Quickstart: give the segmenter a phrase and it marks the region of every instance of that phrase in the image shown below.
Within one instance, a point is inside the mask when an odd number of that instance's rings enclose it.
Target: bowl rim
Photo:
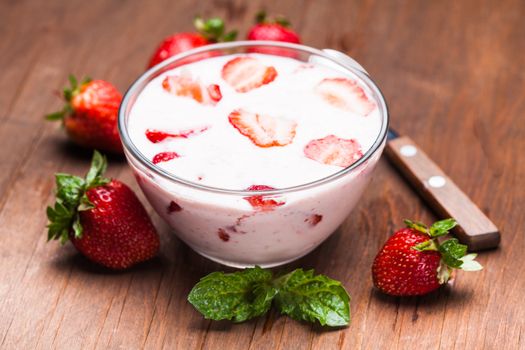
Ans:
[[[143,166],[160,177],[194,189],[208,192],[241,196],[266,195],[273,195],[301,191],[334,181],[358,168],[365,163],[380,149],[386,138],[390,120],[387,105],[383,94],[376,84],[366,72],[327,52],[304,45],[272,41],[248,41],[244,40],[207,45],[186,51],[171,57],[150,68],[140,75],[130,86],[124,94],[118,113],[118,130],[125,152],[126,156],[138,161]],[[261,190],[253,191],[228,189],[204,185],[181,178],[157,166],[140,152],[130,138],[127,127],[127,115],[130,110],[130,104],[135,102],[136,98],[151,80],[164,72],[171,65],[177,61],[184,59],[190,56],[200,54],[204,52],[255,46],[277,47],[295,50],[322,57],[353,73],[359,77],[375,95],[382,118],[382,125],[377,137],[372,145],[359,160],[349,166],[322,178],[310,182],[288,187],[269,190]],[[348,57],[345,53],[340,53]]]

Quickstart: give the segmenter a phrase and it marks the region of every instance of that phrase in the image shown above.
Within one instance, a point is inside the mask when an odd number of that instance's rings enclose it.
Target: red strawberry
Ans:
[[[396,296],[410,296],[426,294],[435,290],[450,279],[452,269],[462,269],[468,271],[477,271],[483,267],[475,260],[476,254],[466,254],[467,246],[458,243],[457,239],[453,238],[440,243],[437,238],[446,235],[457,223],[452,219],[446,219],[435,223],[429,228],[422,224],[405,220],[408,227],[395,232],[387,241],[376,257],[372,267],[372,274],[374,285],[384,293]]]
[[[75,77],[69,76],[71,87],[64,89],[63,94],[66,105],[61,111],[47,115],[45,119],[52,120],[62,120],[67,133],[74,142],[82,146],[89,148],[99,149],[114,153],[122,153],[123,151],[117,127],[118,111],[122,98],[118,90],[112,85],[106,81],[85,79],[79,85]]]
[[[129,187],[117,180],[111,180],[102,177],[107,165],[105,158],[95,151],[90,169],[85,178],[64,174],[56,174],[57,198],[54,207],[47,207],[47,215],[50,222],[48,226],[48,240],[57,239],[64,243],[69,239],[78,251],[94,262],[112,269],[124,269],[155,256],[159,248],[159,237],[146,211],[136,196]]]
[[[376,106],[374,102],[368,98],[363,88],[359,86],[357,82],[353,80],[345,78],[325,78],[316,86],[316,92],[322,96],[329,103],[339,108],[351,111],[358,114],[365,116],[372,112]]]
[[[246,136],[255,144],[260,147],[286,146],[292,142],[295,136],[297,124],[293,121],[249,112],[241,109],[237,109],[230,113],[229,117],[229,121],[242,135]]]
[[[157,154],[153,157],[152,162],[155,164],[157,164],[161,162],[165,162],[179,157],[179,155],[175,152],[162,152]]]
[[[169,133],[162,131],[150,129],[146,130],[145,134],[149,141],[153,143],[157,143],[162,141],[168,138],[186,138],[197,135],[209,129],[210,128],[206,126],[204,127],[186,130],[181,131],[177,133]]]
[[[171,201],[168,207],[168,211],[167,209],[168,214],[170,214],[176,212],[182,211],[182,207],[174,201]]]
[[[277,70],[272,66],[265,66],[259,59],[249,56],[239,56],[229,61],[223,66],[221,74],[223,79],[238,92],[243,93],[250,91],[263,85],[271,83],[277,76]]]
[[[308,217],[308,218],[304,220],[305,222],[309,223],[310,226],[315,226],[320,222],[322,221],[323,217],[322,215],[318,214],[313,214]]]
[[[339,138],[334,135],[329,135],[321,139],[316,139],[309,142],[304,148],[304,152],[305,156],[320,163],[321,163],[343,167],[349,166],[355,162],[363,156],[360,145],[355,139],[345,139]]]
[[[194,79],[188,75],[174,75],[170,76],[166,76],[162,83],[162,86],[164,90],[174,95],[191,98],[197,102],[206,105],[214,105],[221,100],[222,96],[219,85],[212,84],[208,86],[206,86],[199,81]]]
[[[265,12],[260,12],[256,17],[256,24],[250,28],[247,37],[248,40],[265,40],[286,42],[299,44],[300,40],[299,35],[291,29],[289,28],[290,24],[285,18],[279,17],[273,20],[267,20]],[[292,57],[294,57],[295,53],[284,48],[258,47],[250,48],[248,52],[254,52],[277,55]]]
[[[228,33],[224,33],[225,28],[224,23],[220,18],[213,18],[205,21],[198,17],[193,23],[199,32],[194,32],[176,33],[164,39],[157,48],[150,60],[148,68],[155,66],[166,59],[175,55],[189,50],[195,48],[220,41],[230,41],[235,39],[236,31],[232,31]],[[206,52],[187,59],[183,59],[180,64],[185,64],[217,55],[212,52]]]
[[[254,209],[264,211],[268,211],[272,210],[276,207],[284,205],[285,203],[284,201],[280,201],[273,199],[268,199],[267,196],[259,195],[255,195],[253,196],[246,197],[243,199],[247,200]],[[269,186],[263,185],[253,185],[246,189],[248,191],[256,191],[275,190],[275,188]]]

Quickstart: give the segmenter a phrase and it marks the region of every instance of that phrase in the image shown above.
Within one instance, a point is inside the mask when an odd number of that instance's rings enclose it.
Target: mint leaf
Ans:
[[[447,240],[440,244],[438,248],[441,254],[442,258],[446,265],[453,268],[460,268],[464,262],[460,258],[464,257],[467,251],[467,246],[459,243],[455,237],[451,239]]]
[[[350,318],[349,302],[350,298],[346,291],[340,282],[329,278],[323,275],[314,275],[314,270],[303,271],[302,269],[298,269],[276,280],[275,283],[278,286],[279,292],[275,298],[276,304],[282,314],[286,314],[297,320],[302,320],[312,322],[318,321],[321,325],[336,326],[341,326],[348,325]]]
[[[314,275],[314,270],[305,271],[297,269],[283,276],[273,279],[271,271],[256,267],[233,273],[214,272],[203,278],[195,285],[188,296],[188,301],[208,319],[219,320],[225,319],[240,322],[262,315],[269,310],[274,300],[281,313],[288,315],[294,319],[312,322],[318,321],[321,325],[336,326],[348,325],[350,318],[349,302],[350,298],[341,283],[322,275]]]
[[[235,322],[241,322],[263,314],[270,308],[271,302],[277,291],[270,283],[272,278],[272,273],[257,266],[233,273],[214,272],[201,279],[194,287],[191,291],[188,297],[188,301],[200,312],[208,319],[220,320],[226,319]]]
[[[430,230],[429,228],[429,233],[431,237],[437,237],[446,235],[453,228],[457,225],[457,223],[454,219],[450,218],[444,220],[438,221],[431,225]]]

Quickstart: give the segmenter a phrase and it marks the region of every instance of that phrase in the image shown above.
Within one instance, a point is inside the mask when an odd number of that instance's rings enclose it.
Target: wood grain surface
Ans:
[[[364,1],[225,1],[160,1],[0,0],[0,167],[0,349],[160,349],[525,349],[524,265],[525,237],[525,70],[525,4],[522,0]],[[61,107],[53,91],[63,86],[69,73],[107,79],[123,90],[143,71],[151,53],[161,38],[175,31],[191,30],[191,19],[195,14],[223,16],[232,27],[247,30],[256,11],[264,6],[269,12],[287,15],[308,45],[346,51],[364,65],[384,92],[390,108],[393,126],[418,144],[494,222],[502,232],[501,248],[481,253],[479,259],[486,269],[478,273],[458,273],[453,284],[425,297],[404,299],[383,296],[372,288],[370,269],[374,256],[387,237],[406,217],[431,222],[432,213],[385,159],[380,160],[374,179],[354,211],[331,238],[309,255],[287,267],[309,267],[342,281],[352,296],[352,324],[347,328],[332,331],[272,314],[240,325],[204,320],[186,301],[187,292],[202,275],[224,268],[197,255],[175,238],[153,212],[152,216],[162,235],[162,251],[157,259],[124,273],[109,273],[94,266],[78,255],[70,245],[60,248],[56,242],[46,243],[44,209],[52,200],[54,172],[84,173],[91,154],[69,145],[58,125],[44,122],[42,116]],[[112,158],[109,174],[137,187],[124,160]]]

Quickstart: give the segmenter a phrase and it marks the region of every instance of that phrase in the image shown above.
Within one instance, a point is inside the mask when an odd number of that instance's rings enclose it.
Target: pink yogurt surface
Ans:
[[[163,73],[151,81],[138,96],[130,113],[128,124],[129,136],[141,153],[158,167],[178,177],[196,184],[227,190],[251,190],[284,189],[317,181],[340,171],[357,160],[372,147],[381,130],[381,116],[377,105],[365,84],[347,71],[318,63],[305,63],[292,58],[259,54],[214,57],[184,65]],[[227,265],[240,267],[253,265],[276,266],[298,258],[314,249],[342,223],[357,202],[367,184],[384,144],[367,161],[343,176],[296,191],[284,191],[274,195],[223,193],[202,189],[166,179],[150,172],[128,157],[143,191],[154,208],[175,230],[178,236],[200,254]],[[260,72],[269,67],[276,73],[271,80],[258,84]],[[238,86],[248,79],[255,87],[239,93]],[[225,65],[236,59],[246,65],[235,66],[225,74]],[[243,61],[247,57],[254,62],[254,67]]]

